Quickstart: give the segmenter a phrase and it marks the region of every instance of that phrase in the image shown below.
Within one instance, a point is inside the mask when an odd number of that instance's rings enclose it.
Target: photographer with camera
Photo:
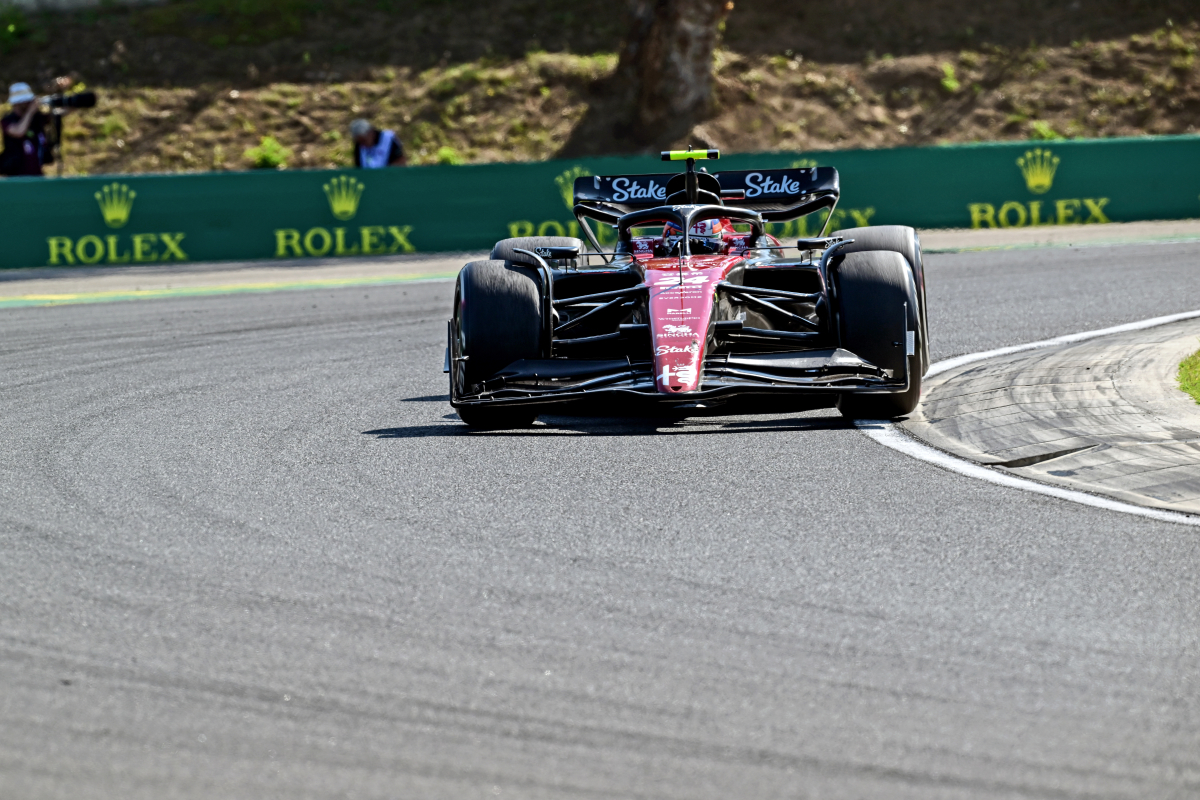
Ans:
[[[19,82],[11,85],[8,101],[12,108],[11,112],[0,119],[0,126],[3,132],[3,151],[0,155],[0,174],[8,176],[43,176],[43,165],[53,161],[52,149],[47,132],[53,121],[52,115],[40,112],[38,101],[28,84]]]
[[[66,76],[54,80],[55,94],[36,98],[28,84],[19,82],[10,87],[9,101],[13,111],[0,119],[4,145],[0,158],[0,175],[13,176],[43,176],[43,165],[57,162],[60,176],[63,171],[61,148],[62,136],[62,118],[73,109],[94,107],[97,101],[96,94],[90,91],[80,91],[69,94],[65,93],[75,82]],[[44,105],[52,109],[50,114],[43,113],[40,109]]]

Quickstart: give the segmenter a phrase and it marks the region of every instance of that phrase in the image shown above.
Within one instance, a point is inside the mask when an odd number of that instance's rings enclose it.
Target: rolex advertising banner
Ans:
[[[0,268],[129,264],[172,264],[196,261],[356,257],[418,252],[487,250],[500,238],[529,235],[579,235],[570,208],[573,179],[589,175],[630,175],[676,171],[681,167],[648,157],[590,158],[536,163],[414,167],[377,170],[251,172],[54,179],[11,179],[0,181],[6,246],[0,249]],[[1103,224],[1107,222],[1200,217],[1200,136],[1125,139],[1022,142],[885,150],[730,155],[706,164],[710,172],[822,165],[836,166],[841,176],[842,199],[829,222],[830,230],[864,225],[905,224],[920,228],[993,228]],[[824,211],[804,219],[770,226],[779,237],[815,235],[826,221]],[[631,194],[661,191],[661,185],[630,186]],[[602,243],[614,240],[612,228],[597,225]]]

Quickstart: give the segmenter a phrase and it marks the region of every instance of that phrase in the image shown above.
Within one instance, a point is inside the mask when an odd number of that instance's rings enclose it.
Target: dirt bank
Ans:
[[[293,168],[346,165],[351,157],[344,129],[351,116],[368,116],[400,131],[414,162],[513,161],[612,151],[611,122],[603,97],[622,29],[610,3],[576,2],[325,2],[310,0],[189,0],[156,7],[35,16],[2,11],[0,80],[44,82],[66,72],[101,92],[101,106],[67,120],[67,166],[72,173],[245,169],[252,165],[245,152],[270,134],[282,144],[275,158]],[[1193,3],[1165,2],[963,3],[850,0],[821,4],[740,0],[729,21],[717,60],[717,113],[690,135],[690,141],[740,151],[876,147],[1000,139],[1113,136],[1193,132],[1200,126],[1200,36]]]

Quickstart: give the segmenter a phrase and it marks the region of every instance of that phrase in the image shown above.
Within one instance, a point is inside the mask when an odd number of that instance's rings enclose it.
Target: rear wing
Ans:
[[[783,221],[795,219],[823,208],[832,208],[836,203],[840,192],[838,172],[833,166],[766,170],[724,171],[711,175],[700,173],[702,188],[716,189],[711,180],[719,185],[720,204],[760,212],[764,221]],[[681,185],[682,173],[612,176],[589,176],[576,178],[573,189],[576,214],[612,223],[620,216],[633,211],[671,204],[683,204],[687,201],[677,198],[678,191],[672,183]]]

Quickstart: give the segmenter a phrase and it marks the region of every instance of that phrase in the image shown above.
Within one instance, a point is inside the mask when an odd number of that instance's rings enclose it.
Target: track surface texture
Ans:
[[[0,798],[681,798],[1180,798],[1200,796],[1200,539],[1194,530],[1037,496],[959,476],[879,446],[829,412],[670,420],[548,418],[530,433],[470,434],[450,413],[441,369],[452,283],[8,310],[0,314],[0,427]],[[935,359],[1200,307],[1200,244],[931,254],[926,268]]]

